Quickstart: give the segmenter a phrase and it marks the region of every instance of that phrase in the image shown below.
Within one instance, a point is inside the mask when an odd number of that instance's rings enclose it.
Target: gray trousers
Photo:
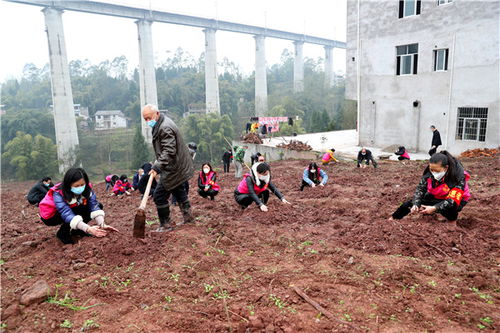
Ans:
[[[235,166],[235,176],[236,178],[240,178],[242,177],[243,165],[241,162],[237,161],[234,162]]]

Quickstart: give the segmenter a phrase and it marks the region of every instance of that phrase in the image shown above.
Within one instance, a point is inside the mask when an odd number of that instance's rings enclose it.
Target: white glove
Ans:
[[[104,216],[100,215],[101,216],[97,216],[95,219],[96,222],[99,227],[103,227],[105,226],[104,221]]]
[[[74,218],[70,221],[70,225],[71,229],[78,229],[83,231],[86,232],[89,227],[86,223],[83,222],[83,218],[79,215],[77,215],[73,217]]]

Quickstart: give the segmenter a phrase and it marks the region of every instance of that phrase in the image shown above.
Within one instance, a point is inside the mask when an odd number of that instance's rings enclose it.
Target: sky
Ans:
[[[181,0],[99,0],[99,1],[208,18],[253,25],[345,41],[346,31],[346,0]],[[133,20],[129,19],[67,11],[63,15],[63,19],[68,61],[89,59],[93,65],[123,55],[127,56],[130,72],[138,65],[137,27]],[[49,62],[44,20],[41,7],[12,3],[0,0],[0,83],[10,78],[20,78],[25,63],[34,63],[38,68]],[[179,46],[197,59],[204,50],[204,36],[203,29],[155,22],[153,26],[153,46],[156,65],[163,63]],[[216,37],[218,62],[221,62],[225,57],[234,62],[244,74],[250,74],[254,69],[255,60],[254,39],[249,35],[218,31]],[[266,57],[268,66],[279,62],[283,50],[287,48],[293,52],[293,45],[291,41],[266,38]],[[340,73],[345,73],[345,50],[334,49],[334,71]],[[304,56],[312,58],[324,57],[324,50],[322,46],[310,44],[304,44]]]

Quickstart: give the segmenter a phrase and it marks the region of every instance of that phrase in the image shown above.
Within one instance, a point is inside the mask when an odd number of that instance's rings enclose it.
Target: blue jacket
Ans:
[[[82,196],[78,196],[78,201],[76,195],[71,202],[67,203],[60,193],[56,192],[53,193],[53,199],[57,210],[61,216],[65,223],[70,223],[72,219],[77,215],[73,212],[72,208],[82,205],[87,205],[90,213],[96,211],[101,210],[95,194],[92,190],[90,196],[88,200]]]
[[[309,177],[309,170],[310,169],[306,168],[303,173],[303,179],[307,184],[312,185],[313,183],[313,182]],[[321,169],[320,168],[320,173],[319,175],[321,179],[321,184],[325,185],[327,183],[328,179],[328,175]]]
[[[139,173],[135,173],[134,177],[133,178],[132,186],[135,190],[136,189],[138,188],[139,180]]]

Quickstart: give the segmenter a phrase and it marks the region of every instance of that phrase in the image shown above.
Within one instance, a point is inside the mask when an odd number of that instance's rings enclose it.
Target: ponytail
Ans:
[[[444,150],[436,153],[430,157],[429,163],[439,163],[444,167],[448,167],[448,169],[445,176],[449,183],[453,184],[457,184],[463,172],[463,168],[461,167],[459,163],[448,151]],[[424,174],[430,171],[429,166],[424,170]]]

